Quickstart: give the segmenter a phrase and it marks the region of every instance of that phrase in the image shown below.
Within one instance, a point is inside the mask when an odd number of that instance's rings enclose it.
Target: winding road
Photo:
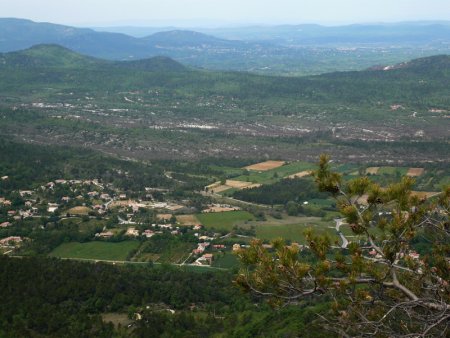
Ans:
[[[343,219],[335,219],[336,224],[335,228],[342,240],[341,248],[346,249],[348,246],[349,242],[342,232],[340,230],[341,225],[345,224],[344,223]]]

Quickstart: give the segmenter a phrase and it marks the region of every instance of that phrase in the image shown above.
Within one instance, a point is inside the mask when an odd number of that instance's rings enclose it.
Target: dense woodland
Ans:
[[[246,201],[270,205],[280,204],[284,205],[291,201],[298,202],[302,202],[308,199],[315,198],[323,198],[327,196],[319,192],[314,182],[310,179],[293,178],[295,179],[285,179],[273,184],[265,185],[255,188],[236,191],[233,195],[235,198]]]
[[[306,337],[319,337],[323,335],[320,326],[314,325],[316,311],[326,311],[326,304],[315,301],[316,305],[305,311],[298,308],[289,308],[276,312],[256,300],[252,301],[231,285],[232,275],[225,272],[204,273],[190,272],[168,267],[123,267],[101,264],[93,264],[38,258],[16,258],[0,257],[0,286],[2,290],[2,301],[0,305],[0,336],[5,337],[121,337],[125,336],[140,337],[158,336],[165,337],[211,337],[217,334],[224,334],[231,337],[242,337],[260,335],[294,337],[300,332]],[[136,313],[142,313],[142,319],[130,328],[116,328],[101,321],[101,314],[107,312],[129,313],[131,318]],[[176,310],[173,315],[164,309]]]
[[[16,143],[0,138],[0,172],[10,178],[0,184],[0,195],[19,189],[35,188],[56,179],[100,179],[105,183],[112,183],[116,186],[125,190],[132,190],[137,191],[141,190],[146,186],[152,187],[167,186],[172,183],[163,175],[163,169],[156,165],[151,166],[136,162],[119,160],[115,158],[104,156],[90,150],[71,147],[59,147],[55,146],[50,148],[37,145],[31,145]]]

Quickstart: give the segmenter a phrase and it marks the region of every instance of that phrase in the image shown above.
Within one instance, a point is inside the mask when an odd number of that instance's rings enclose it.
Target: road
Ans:
[[[341,225],[345,223],[344,222],[342,219],[335,219],[336,225],[336,230],[341,238],[342,240],[341,248],[346,249],[348,246],[349,242],[342,232],[340,230]]]
[[[271,206],[260,204],[253,203],[240,200],[232,198],[232,197],[223,196],[219,194],[206,192],[202,191],[202,195],[215,198],[215,199],[224,201],[228,202],[228,204],[232,205],[234,204],[238,206],[243,205],[252,206],[267,209],[271,209]]]
[[[66,260],[82,261],[89,262],[100,263],[98,262],[112,264],[114,265],[119,264],[123,265],[127,264],[138,265],[147,265],[151,263],[149,262],[140,262],[126,261],[108,260],[100,259],[78,258],[64,258],[60,257],[59,259]],[[183,267],[190,267],[190,266],[210,269],[221,270],[228,270],[228,269],[209,266],[207,265],[204,266],[200,265],[188,264],[180,263],[182,264],[170,263],[166,263],[174,266]],[[162,265],[163,263],[154,262],[151,264],[156,265]],[[17,256],[18,258],[21,256]]]

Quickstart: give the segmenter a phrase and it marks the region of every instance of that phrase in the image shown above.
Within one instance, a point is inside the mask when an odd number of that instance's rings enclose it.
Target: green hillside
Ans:
[[[263,99],[316,103],[373,103],[378,101],[395,102],[402,100],[412,104],[422,105],[427,102],[442,105],[450,105],[450,98],[447,94],[450,77],[450,56],[439,56],[416,60],[389,70],[370,70],[358,72],[343,72],[311,77],[277,77],[261,76],[244,73],[194,71],[186,72],[184,67],[171,59],[159,57],[151,59],[128,62],[110,62],[79,55],[64,48],[53,45],[42,45],[20,52],[9,53],[0,55],[0,87],[2,91],[12,93],[20,88],[41,90],[43,86],[55,85],[62,89],[81,88],[94,91],[117,90],[131,90],[160,87],[187,95],[219,95],[227,97],[235,97],[246,100]]]
[[[137,61],[106,61],[83,56],[56,45],[35,46],[28,50],[0,55],[0,132],[11,137],[47,143],[85,144],[89,147],[132,158],[150,159],[199,158],[206,156],[237,157],[258,159],[265,158],[314,161],[319,153],[330,153],[336,158],[366,161],[387,160],[409,160],[413,153],[419,161],[437,158],[448,161],[448,139],[447,114],[450,104],[449,87],[450,56],[439,56],[415,60],[386,69],[334,73],[307,77],[277,77],[234,72],[215,72],[188,68],[170,58],[160,57]]]

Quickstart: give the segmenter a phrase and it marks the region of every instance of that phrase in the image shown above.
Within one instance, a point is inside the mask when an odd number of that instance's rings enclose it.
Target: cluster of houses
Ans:
[[[126,215],[125,219],[119,218],[119,225],[129,225],[125,231],[121,230],[104,228],[101,232],[95,233],[95,238],[108,240],[120,233],[125,236],[134,238],[143,237],[149,239],[157,234],[168,233],[175,235],[181,234],[180,228],[174,225],[168,217],[157,224],[153,224],[143,231],[136,226],[141,224],[133,219],[141,208],[161,210],[168,210],[172,214],[187,211],[185,206],[176,203],[154,201],[151,194],[152,188],[146,188],[148,200],[132,200],[127,194],[116,191],[113,187],[108,185],[106,190],[104,185],[98,179],[86,180],[74,180],[58,179],[41,186],[36,191],[30,190],[18,190],[19,195],[26,202],[19,208],[13,208],[13,203],[4,197],[0,197],[0,207],[10,208],[7,212],[7,218],[0,221],[0,229],[14,226],[14,220],[19,220],[30,217],[39,217],[41,212],[46,212],[45,215],[52,214],[60,209],[67,210],[69,216],[71,204],[78,205],[82,202],[84,207],[88,203],[98,216],[106,214],[110,208],[118,207],[118,211]],[[214,257],[211,251],[227,249],[224,244],[211,244],[220,235],[216,233],[213,237],[205,235],[201,232],[202,225],[196,224],[192,227],[198,240],[197,248],[192,253],[195,259],[194,265],[211,265]],[[10,249],[17,248],[25,239],[15,236],[0,239],[0,247]],[[209,205],[213,210],[217,208],[221,210],[232,207],[228,205]],[[67,191],[67,195],[61,195],[57,198],[52,197],[56,191]],[[91,199],[96,202],[86,203],[86,198]],[[67,187],[58,188],[59,184]],[[74,200],[79,200],[75,203],[70,203]],[[8,178],[2,176],[2,180]],[[111,190],[115,192],[113,197]]]
[[[14,220],[19,220],[35,216],[37,214],[38,210],[34,205],[35,201],[28,200],[25,203],[26,210],[14,210],[12,209],[7,211],[7,216],[13,219]],[[13,206],[11,201],[4,198],[5,197],[0,197],[0,206],[5,207],[9,207]],[[29,193],[29,191],[20,191],[19,193],[22,197],[27,196],[25,193]],[[5,225],[9,222],[3,222],[4,226],[0,226],[1,227],[6,227],[11,225],[13,224]]]
[[[152,224],[152,228],[159,228],[159,230],[146,229],[141,232],[135,227],[128,227],[125,232],[124,236],[132,237],[136,238],[140,236],[143,236],[147,238],[150,238],[157,234],[161,234],[165,231],[162,230],[170,231],[171,235],[176,235],[180,234],[178,226],[175,230],[172,224]],[[109,239],[115,236],[116,233],[110,230],[104,229],[102,232],[95,234],[95,238]]]
[[[13,249],[21,245],[21,244],[24,240],[22,237],[18,236],[10,236],[0,240],[0,248],[7,249]]]
[[[12,204],[12,202],[11,201],[4,198],[5,197],[0,197],[0,205],[3,206],[11,206]]]
[[[61,197],[60,200],[53,200],[45,207],[48,213],[54,213],[63,206],[75,199],[82,201],[87,197],[97,202],[91,207],[99,215],[103,215],[107,213],[108,208],[113,207],[131,208],[133,213],[137,213],[140,208],[159,209],[165,209],[174,212],[178,212],[187,207],[174,203],[150,201],[150,202],[136,201],[132,200],[124,193],[117,192],[117,195],[113,196],[105,192],[105,185],[101,183],[98,179],[76,180],[57,179],[41,186],[41,192],[50,192],[56,189],[57,185],[65,185],[70,187],[71,195]],[[38,215],[38,210],[36,201],[31,198],[40,192],[29,190],[20,190],[19,195],[24,199],[28,199],[25,203],[26,210],[19,211],[13,210],[8,211],[8,217],[13,217],[17,220]],[[0,197],[0,207],[8,207],[12,206],[12,202],[3,197]],[[147,196],[151,201],[153,198],[151,193],[155,190],[159,191],[163,189],[150,188],[146,187]],[[107,187],[115,191],[111,184],[107,184]],[[2,180],[8,179],[8,176],[3,176]],[[131,218],[132,214],[126,216]]]

